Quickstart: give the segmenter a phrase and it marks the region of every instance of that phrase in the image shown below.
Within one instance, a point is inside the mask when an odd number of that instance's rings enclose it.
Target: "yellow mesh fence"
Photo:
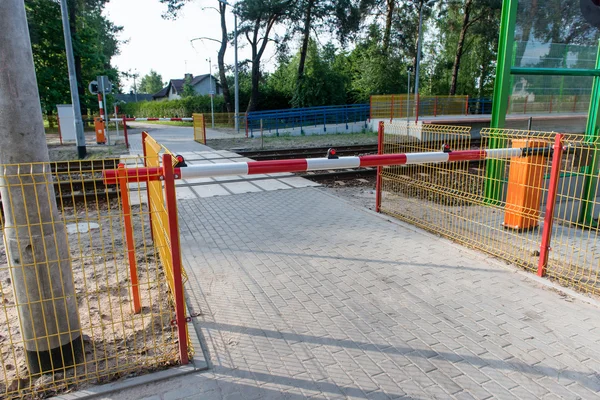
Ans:
[[[161,262],[161,254],[168,243],[153,242],[146,198],[146,189],[140,184],[130,184],[128,195],[133,232],[133,248],[137,271],[131,271],[127,246],[121,195],[116,185],[104,184],[101,171],[116,168],[119,159],[62,163],[47,163],[0,165],[0,191],[3,204],[2,232],[3,238],[0,253],[0,398],[42,398],[66,391],[72,391],[89,384],[104,383],[123,377],[146,373],[178,363],[177,328],[170,323],[176,318],[169,291],[168,266]],[[141,303],[140,313],[134,313],[132,275],[136,274]],[[127,159],[128,168],[143,167],[136,159]]]
[[[548,194],[549,176],[552,161],[549,154],[526,156],[499,162],[500,177],[486,178],[486,161],[465,161],[448,163],[383,167],[381,178],[382,198],[381,211],[466,245],[490,253],[533,272],[537,270],[540,253],[545,205]],[[597,161],[594,157],[595,149],[580,136],[573,135],[564,140],[568,150],[563,157],[547,273],[551,277],[583,291],[599,293],[598,274],[600,267],[600,244],[597,221],[600,212]],[[471,149],[469,128],[446,127],[434,125],[419,125],[396,122],[385,124],[383,153],[439,151],[443,142],[447,143],[453,151]],[[501,142],[503,147],[524,147],[547,148],[554,142],[555,133],[511,130],[485,129],[481,133],[481,148],[486,148],[491,137]],[[500,201],[491,201],[485,197],[486,184],[500,193]]]
[[[407,94],[396,94],[392,95],[373,95],[370,100],[371,108],[370,119],[398,119],[415,118],[417,111],[417,102],[414,95],[407,96]],[[420,116],[462,115],[468,114],[468,96],[419,96],[418,112]]]
[[[587,113],[589,107],[590,95],[550,95],[510,96],[507,112],[510,114],[517,114],[521,113],[525,114],[546,113]]]
[[[193,120],[194,138],[195,141],[202,144],[206,144],[206,131],[204,114],[193,114],[192,116]]]

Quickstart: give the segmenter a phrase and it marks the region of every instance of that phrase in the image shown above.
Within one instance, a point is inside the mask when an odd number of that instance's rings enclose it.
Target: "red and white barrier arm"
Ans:
[[[118,121],[119,122],[123,122],[123,120],[128,121],[126,122],[133,121],[184,121],[189,121],[189,122],[193,121],[193,118],[190,118],[186,117],[184,118],[125,118]]]
[[[233,163],[191,165],[186,167],[175,167],[175,179],[184,179],[206,177],[213,177],[235,175],[249,175],[288,172],[303,172],[307,171],[367,167],[437,163],[478,160],[483,160],[488,158],[499,159],[505,159],[538,153],[549,152],[550,148],[504,148],[500,149],[472,150],[445,152],[410,153],[373,155],[331,158],[293,159],[265,161],[256,161]],[[126,169],[128,182],[138,182],[152,180],[159,180],[162,175],[162,168],[132,168]],[[103,174],[106,184],[112,184],[117,183],[117,170],[104,170]]]

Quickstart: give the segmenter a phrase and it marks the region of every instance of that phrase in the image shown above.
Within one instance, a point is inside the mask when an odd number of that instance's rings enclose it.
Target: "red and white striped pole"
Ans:
[[[496,149],[432,152],[371,155],[331,158],[294,159],[263,161],[256,161],[233,163],[191,165],[174,169],[175,179],[188,178],[214,177],[236,175],[247,175],[289,172],[301,172],[319,170],[342,169],[365,167],[374,167],[392,165],[405,165],[480,160],[491,158],[498,159],[505,159],[534,154],[550,153],[550,148],[502,148]],[[134,182],[158,180],[163,176],[163,169],[158,167],[152,168],[133,168],[127,169],[128,182]],[[104,170],[103,174],[107,185],[116,183],[116,170]]]

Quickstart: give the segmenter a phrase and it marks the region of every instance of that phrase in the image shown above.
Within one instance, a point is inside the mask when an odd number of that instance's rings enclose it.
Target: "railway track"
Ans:
[[[105,184],[101,173],[103,169],[114,169],[118,167],[119,159],[102,159],[100,160],[70,161],[58,161],[50,162],[51,172],[56,199],[61,204],[70,204],[82,201],[98,202],[107,200],[118,196],[118,192],[115,185],[107,185]]]

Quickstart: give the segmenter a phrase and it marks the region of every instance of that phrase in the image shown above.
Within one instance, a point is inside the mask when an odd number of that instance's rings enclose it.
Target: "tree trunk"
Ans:
[[[251,95],[247,110],[247,112],[256,111],[258,107],[259,97],[259,92],[260,70],[260,59],[253,58],[255,59],[252,63],[251,78],[252,89],[251,87]]]
[[[58,212],[49,165],[49,159],[24,4],[22,0],[0,0],[0,25],[4,34],[0,44],[2,63],[0,70],[0,182],[0,192],[3,202],[4,217],[2,222],[7,258],[19,316],[22,340],[30,373],[36,374],[73,365],[81,359],[82,344],[77,302],[73,280],[67,236],[62,219]],[[26,163],[20,167],[14,163]]]
[[[395,9],[395,0],[386,0],[387,7],[384,36],[383,39],[383,50],[384,54],[387,54],[389,49],[391,33],[391,29],[392,23],[393,13]]]
[[[304,29],[302,46],[301,50],[298,71],[298,82],[302,79],[304,72],[305,63],[307,54],[307,50],[310,37],[310,33],[312,14],[312,9],[314,4],[314,0],[309,0],[307,6],[306,16]]]
[[[231,105],[231,101],[229,87],[226,79],[224,62],[224,58],[227,47],[228,42],[227,35],[227,30],[225,18],[226,4],[222,3],[219,3],[219,9],[221,20],[221,45],[218,53],[218,57],[219,77],[223,93],[224,100],[227,111],[229,113],[233,112],[233,109]]]
[[[461,60],[463,52],[463,48],[467,31],[469,27],[470,13],[470,9],[472,5],[472,0],[466,0],[464,7],[463,21],[459,37],[455,59],[452,72],[452,76],[450,88],[450,95],[456,95],[458,74]]]

